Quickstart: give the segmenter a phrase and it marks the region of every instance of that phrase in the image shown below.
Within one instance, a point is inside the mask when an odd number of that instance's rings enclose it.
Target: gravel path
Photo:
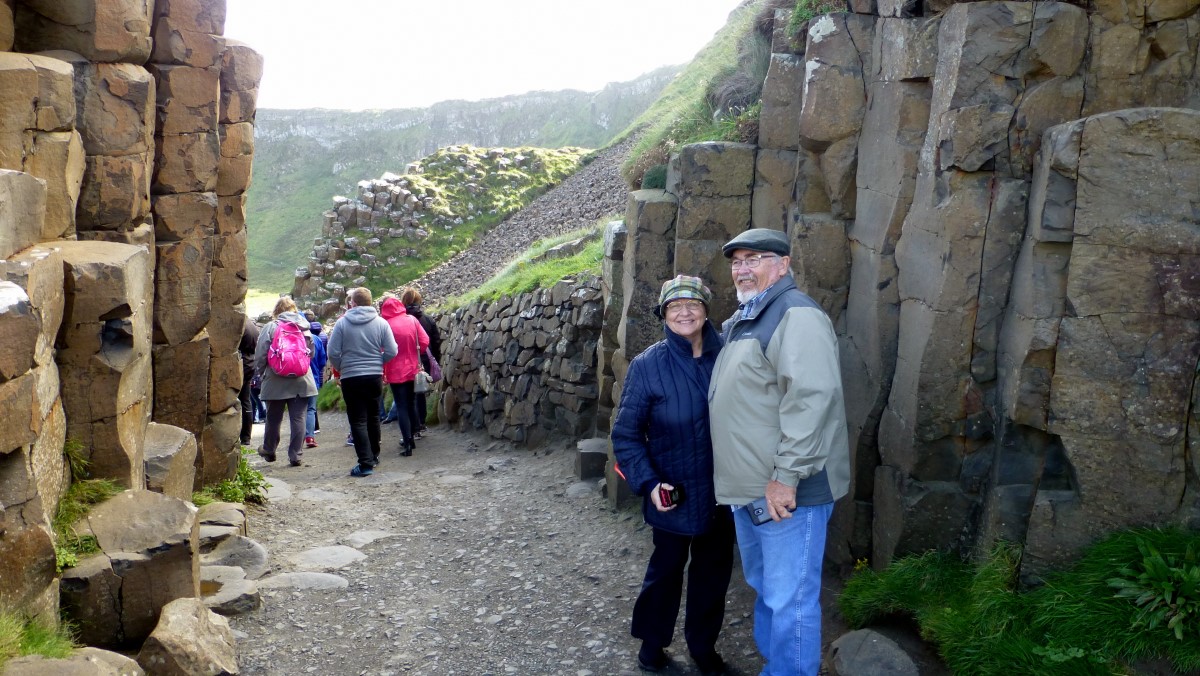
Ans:
[[[561,443],[533,452],[478,436],[432,427],[411,458],[398,457],[399,434],[394,424],[384,431],[383,461],[373,478],[349,478],[354,450],[344,445],[346,425],[341,414],[324,414],[320,448],[306,450],[302,468],[254,461],[274,485],[268,506],[251,511],[251,535],[271,552],[270,576],[305,569],[295,557],[318,548],[350,544],[350,548],[327,551],[326,571],[346,579],[348,587],[329,590],[263,589],[263,608],[234,619],[242,674],[636,674],[637,642],[628,635],[629,618],[651,548],[650,533],[636,510],[610,511],[595,482],[579,482],[573,477],[574,444]],[[762,667],[750,637],[753,598],[736,569],[719,649],[730,664],[748,675]],[[677,626],[675,674],[694,674]],[[336,553],[354,550],[366,557],[337,569]]]

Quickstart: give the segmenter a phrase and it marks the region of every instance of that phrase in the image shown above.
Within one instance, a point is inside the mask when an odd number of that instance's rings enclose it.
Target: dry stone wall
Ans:
[[[709,143],[685,147],[671,160],[667,190],[634,192],[623,231],[612,230],[605,263],[606,322],[600,349],[604,405],[618,401],[627,361],[656,339],[652,295],[671,274],[700,274],[718,293],[712,317],[720,322],[733,310],[730,273],[718,245],[750,225],[788,232],[797,283],[826,309],[838,329],[855,474],[852,492],[836,509],[827,554],[841,564],[869,556],[875,565],[931,548],[979,551],[1000,538],[1025,544],[1025,576],[1068,561],[1099,534],[1121,527],[1166,522],[1200,526],[1199,480],[1190,443],[1198,359],[1195,195],[1200,194],[1200,0],[1166,4],[1104,0],[1091,11],[1065,3],[978,2],[938,6],[882,0],[811,20],[794,35],[786,29],[787,12],[778,13],[757,146]]]
[[[185,502],[194,487],[231,477],[236,468],[241,371],[237,350],[243,323],[246,286],[245,194],[252,160],[255,99],[263,62],[257,52],[223,37],[225,0],[12,0],[0,3],[0,332],[7,348],[0,360],[0,406],[5,424],[0,432],[0,605],[56,619],[60,597],[50,522],[71,479],[63,449],[69,441],[80,444],[90,477],[110,479],[128,488],[130,497],[102,529],[107,556],[82,562],[70,576],[76,600],[91,598],[121,617],[96,616],[90,602],[67,604],[106,644],[134,645],[152,628],[162,605],[177,597],[198,595],[194,509]],[[172,528],[143,528],[137,546],[126,546],[128,524],[153,522],[147,515],[182,514]],[[128,565],[116,563],[124,551]]]
[[[438,325],[444,336],[441,362],[446,376],[439,389],[441,418],[461,429],[486,429],[489,435],[532,447],[557,434],[578,438],[590,436],[595,429],[598,405],[597,352],[604,311],[600,278],[594,277],[578,280],[565,280],[549,288],[491,301],[477,301],[441,317]]]

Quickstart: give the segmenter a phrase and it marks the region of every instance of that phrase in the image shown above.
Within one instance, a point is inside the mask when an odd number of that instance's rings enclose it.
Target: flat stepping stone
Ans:
[[[391,531],[371,530],[366,530],[364,531],[357,531],[349,535],[345,540],[346,545],[359,549],[377,540],[396,536]]]
[[[269,566],[269,555],[266,549],[260,544],[248,538],[241,536],[232,536],[223,541],[210,552],[201,555],[201,565],[235,566],[244,570],[247,579],[256,580],[266,573]]]
[[[278,502],[285,501],[291,498],[293,493],[290,485],[286,482],[280,479],[272,477],[267,481],[270,485],[266,493],[268,501],[273,501]]]
[[[362,479],[358,479],[357,483],[365,485],[383,485],[406,482],[414,478],[415,474],[400,472],[381,472],[377,470],[373,475]]]
[[[350,496],[345,493],[316,488],[302,490],[296,495],[299,499],[317,502],[344,502],[350,500]]]
[[[269,589],[289,588],[303,590],[324,590],[343,589],[348,587],[348,580],[340,576],[326,573],[312,572],[294,572],[271,576],[258,581],[258,588],[263,589]]]
[[[581,498],[595,495],[598,491],[598,481],[592,480],[579,481],[572,484],[566,489],[565,494],[567,498]]]
[[[886,636],[870,629],[861,629],[846,634],[834,641],[830,649],[830,660],[831,674],[839,676],[919,676],[920,671],[910,656],[896,643]]]
[[[202,525],[219,526],[234,526],[240,528],[240,535],[246,535],[247,521],[245,506],[239,503],[213,502],[199,508],[197,519]]]
[[[200,566],[202,600],[209,609],[219,614],[227,616],[236,615],[252,611],[261,606],[261,598],[255,581],[245,579],[245,571],[235,566]]]
[[[468,482],[472,479],[468,476],[458,475],[445,475],[437,478],[437,483],[444,485],[456,485]]]
[[[366,555],[351,547],[342,545],[334,545],[307,550],[293,556],[292,560],[299,569],[307,571],[322,571],[339,569],[365,559]]]

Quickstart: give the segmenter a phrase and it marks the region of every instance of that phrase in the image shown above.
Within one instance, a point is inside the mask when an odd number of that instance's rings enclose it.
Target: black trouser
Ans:
[[[253,373],[251,369],[243,369],[243,381],[238,398],[241,409],[241,418],[240,441],[241,445],[249,445],[251,442],[252,428],[255,413],[252,408],[251,397],[251,384]]]
[[[414,381],[399,383],[391,383],[390,387],[395,401],[395,409],[397,413],[397,420],[402,437],[402,448],[412,448],[415,444],[413,434],[417,428],[417,424],[414,420]]]
[[[383,393],[383,375],[369,375],[345,378],[341,379],[342,395],[359,466],[373,467],[377,464],[380,453],[380,425],[379,408]]]
[[[686,567],[688,577],[684,635],[690,654],[704,657],[712,653],[722,625],[726,594],[732,571],[734,548],[734,532],[729,508],[717,505],[708,532],[695,536],[684,536],[653,527],[654,550],[649,561],[642,589],[634,605],[631,632],[633,636],[652,646],[665,647],[671,643],[682,594],[683,576]]]
[[[414,405],[415,406],[416,416],[414,423],[414,429],[418,430],[424,426],[428,415],[427,393],[416,393]]]

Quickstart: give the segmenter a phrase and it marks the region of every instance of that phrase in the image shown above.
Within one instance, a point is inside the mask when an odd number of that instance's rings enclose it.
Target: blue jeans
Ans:
[[[305,433],[305,437],[313,437],[315,433],[316,418],[317,412],[317,396],[315,395],[308,398],[308,403],[306,416]]]
[[[791,518],[756,526],[752,522],[747,509],[734,509],[734,520],[745,580],[756,592],[753,633],[758,649],[766,661],[761,676],[790,675],[817,676],[821,660],[821,611],[819,599],[827,523],[832,512],[833,502],[821,505],[798,507]]]

